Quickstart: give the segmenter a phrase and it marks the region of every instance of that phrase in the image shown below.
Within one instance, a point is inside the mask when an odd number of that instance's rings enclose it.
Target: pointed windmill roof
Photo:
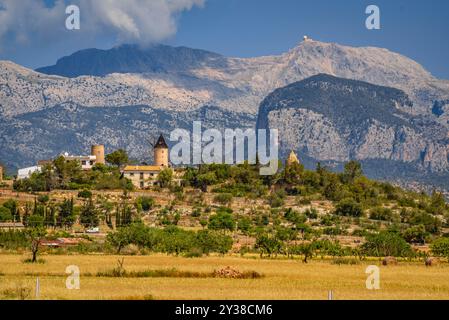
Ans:
[[[163,148],[168,149],[168,145],[167,145],[165,140],[162,134],[161,134],[156,143],[154,146],[154,148]]]

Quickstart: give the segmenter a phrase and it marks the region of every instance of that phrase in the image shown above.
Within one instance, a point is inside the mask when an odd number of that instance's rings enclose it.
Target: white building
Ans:
[[[76,156],[66,153],[62,155],[66,161],[74,161],[74,160],[79,162],[83,170],[90,170],[94,167],[97,162],[97,157],[94,155]]]
[[[34,167],[22,168],[24,169],[19,169],[18,172],[17,178],[20,179],[25,179],[30,178],[33,173],[37,172],[41,172],[42,167],[40,166],[32,166]]]

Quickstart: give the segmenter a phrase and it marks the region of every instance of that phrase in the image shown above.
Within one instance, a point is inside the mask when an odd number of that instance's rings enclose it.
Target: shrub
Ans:
[[[47,201],[48,203],[50,199],[48,195],[40,195],[37,199],[37,201],[43,204],[47,203]]]
[[[233,231],[235,228],[235,221],[231,213],[227,212],[228,211],[219,210],[216,214],[211,216],[209,220],[208,228],[212,230],[220,230],[227,231],[225,230]]]
[[[196,208],[192,211],[191,216],[195,218],[201,217],[201,210],[200,208]]]
[[[242,217],[244,218],[239,219],[238,224],[238,230],[239,230],[245,234],[247,234],[250,232],[252,225],[252,223],[250,219],[246,217]]]
[[[278,208],[283,206],[284,202],[285,195],[285,191],[282,190],[275,193],[270,194],[267,199],[269,204],[272,208]]]
[[[328,235],[334,235],[332,236],[342,235],[346,234],[346,231],[342,229],[338,226],[334,227],[327,227],[323,229],[323,234]]]
[[[288,221],[295,224],[301,224],[306,222],[307,220],[307,219],[306,215],[293,210],[294,209],[288,208],[290,209],[287,209],[284,215],[284,218]]]
[[[233,198],[233,195],[229,193],[223,193],[216,195],[214,198],[214,202],[216,202],[222,205],[228,205],[232,202]]]
[[[78,197],[81,198],[88,199],[92,197],[92,192],[86,189],[83,190],[78,192]]]
[[[13,218],[10,210],[7,208],[3,206],[0,206],[0,221],[2,222],[7,221],[11,221]]]
[[[417,225],[419,226],[414,226],[407,229],[402,233],[402,237],[409,243],[415,243],[424,244],[427,233],[424,226],[422,225]]]
[[[141,196],[136,199],[136,201],[137,207],[142,210],[147,212],[148,211],[149,211],[154,207],[155,203],[154,199],[150,197]]]
[[[373,208],[370,213],[370,219],[377,220],[388,221],[392,221],[394,220],[394,216],[392,210],[388,208],[376,207],[377,208]]]
[[[449,238],[439,238],[432,243],[431,248],[432,253],[433,253],[438,256],[443,257],[445,257],[449,259]]]
[[[354,200],[350,198],[349,198],[341,200],[338,204],[337,204],[335,212],[336,215],[344,216],[359,217],[363,216],[363,209],[361,205]]]
[[[306,216],[310,219],[317,219],[318,217],[318,211],[314,208],[310,208],[312,209],[308,209],[304,212]]]

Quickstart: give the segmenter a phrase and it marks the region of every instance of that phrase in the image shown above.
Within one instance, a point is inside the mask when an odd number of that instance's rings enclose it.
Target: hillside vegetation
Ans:
[[[155,252],[196,257],[213,253],[224,254],[232,252],[243,255],[255,253],[263,257],[298,257],[305,263],[318,256],[335,258],[338,263],[355,263],[368,257],[396,256],[410,259],[425,258],[430,255],[449,257],[448,221],[449,207],[442,195],[436,191],[430,195],[408,191],[384,182],[373,181],[365,177],[360,164],[353,161],[346,164],[343,172],[335,173],[320,165],[314,170],[305,170],[300,163],[284,166],[275,176],[259,176],[258,165],[203,165],[198,168],[187,168],[182,173],[182,185],[173,184],[172,175],[160,175],[159,186],[143,191],[133,191],[130,182],[120,177],[116,167],[99,166],[87,173],[65,163],[58,168],[56,159],[54,170],[46,169],[15,185],[16,189],[29,191],[6,201],[0,207],[0,221],[22,221],[28,228],[24,231],[5,231],[0,233],[0,246],[7,250],[27,249],[36,239],[29,230],[40,230],[38,241],[45,238],[72,237],[78,232],[99,226],[102,233],[94,236],[86,236],[86,242],[64,250],[129,254],[146,254]],[[79,191],[68,190],[81,187]],[[340,260],[343,256],[351,260]]]

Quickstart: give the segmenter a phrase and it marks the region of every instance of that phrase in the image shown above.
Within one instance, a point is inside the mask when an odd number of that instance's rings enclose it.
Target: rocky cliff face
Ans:
[[[402,111],[412,107],[411,101],[405,93],[396,89],[378,86],[363,82],[338,78],[327,75],[318,75],[275,91],[262,102],[259,112],[257,124],[257,128],[270,128],[279,130],[282,152],[285,156],[289,150],[294,150],[310,159],[338,166],[352,159],[366,162],[384,160],[383,168],[368,168],[368,171],[387,172],[389,166],[407,165],[410,177],[421,171],[421,175],[429,174],[446,175],[449,170],[449,136],[446,128],[431,118],[423,116],[414,116]],[[395,178],[394,174],[389,178]]]

